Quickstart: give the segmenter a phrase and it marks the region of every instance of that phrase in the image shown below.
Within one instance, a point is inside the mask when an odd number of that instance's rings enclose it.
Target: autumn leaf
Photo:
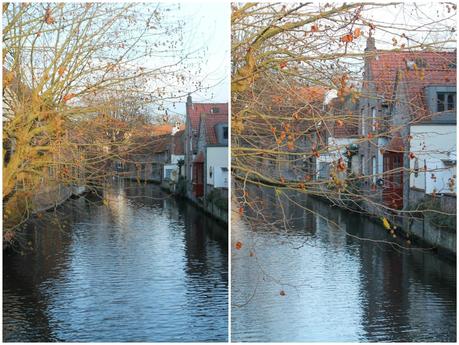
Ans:
[[[344,172],[346,170],[346,166],[344,160],[341,158],[339,158],[337,166],[338,171]]]
[[[361,29],[360,28],[356,28],[354,31],[354,37],[356,40],[359,36],[360,38],[361,33]]]
[[[279,67],[282,69],[286,67],[287,66],[287,62],[283,62],[279,64]]]
[[[338,120],[337,119],[336,124],[338,127],[343,127],[344,123],[342,120]]]
[[[235,247],[238,251],[239,250],[242,248],[242,242],[239,241],[235,243]]]
[[[343,36],[342,36],[340,40],[341,42],[348,43],[353,41],[353,35],[351,34],[347,34]]]
[[[58,70],[59,77],[60,76],[61,76],[65,73],[65,69],[66,70],[64,66],[60,66]]]
[[[318,30],[318,25],[312,25],[311,28],[311,32],[318,32],[319,28]]]
[[[10,85],[14,79],[14,73],[12,72],[7,72],[3,74],[3,87],[6,87]]]
[[[244,212],[244,211],[243,207],[240,207],[239,210],[239,214],[242,216]]]
[[[282,176],[280,176],[280,182],[284,184],[285,184],[285,178]]]
[[[319,158],[320,157],[320,153],[316,150],[313,150],[313,156],[316,156],[314,157]]]
[[[409,158],[412,159],[413,159],[417,156],[412,152],[409,153]]]
[[[44,18],[44,22],[47,24],[51,24],[55,23],[55,21],[53,17],[52,16],[52,12],[50,8],[48,7],[46,10]]]
[[[66,102],[75,97],[76,95],[72,93],[68,94],[63,97],[63,101]]]

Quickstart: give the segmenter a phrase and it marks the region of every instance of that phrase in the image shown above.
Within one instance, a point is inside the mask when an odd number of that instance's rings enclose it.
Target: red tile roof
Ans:
[[[446,74],[456,74],[456,70],[449,67],[449,63],[456,63],[456,52],[399,52],[378,50],[368,54],[376,54],[371,59],[369,63],[371,78],[375,83],[376,91],[378,96],[382,96],[387,100],[391,100],[393,96],[395,82],[398,70],[408,71],[406,61],[415,61],[420,58],[426,62],[427,66],[425,69],[427,78],[427,70],[431,71],[430,75],[441,75],[440,79],[445,78]],[[420,65],[417,70],[421,70]]]
[[[184,147],[184,143],[185,137],[184,135],[185,131],[183,130],[178,131],[173,137],[174,143],[174,150],[173,154],[178,155],[183,155],[185,154]]]
[[[211,114],[212,108],[219,108],[219,113],[212,113],[212,116],[217,115],[224,115],[228,116],[228,103],[192,103],[189,105],[187,105],[187,115],[191,121],[191,125],[193,130],[199,130],[200,115],[203,113],[207,114]]]
[[[426,86],[456,86],[456,69],[440,70],[433,70],[426,68],[424,72],[418,71],[406,71],[398,82],[400,86],[403,86],[406,92],[407,102],[409,103],[411,114],[416,116],[416,119],[424,118],[429,115],[427,103],[424,90]]]
[[[228,115],[226,114],[212,114],[205,117],[206,143],[211,145],[218,144],[217,136],[216,135],[215,126],[220,123],[224,123],[227,124],[228,122]]]

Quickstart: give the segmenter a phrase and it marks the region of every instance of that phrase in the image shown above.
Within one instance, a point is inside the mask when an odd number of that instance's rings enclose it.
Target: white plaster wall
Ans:
[[[419,160],[419,172],[416,178],[413,172],[410,175],[410,187],[422,189],[428,194],[431,194],[435,189],[437,193],[451,193],[448,184],[450,178],[456,175],[456,166],[448,167],[443,163],[442,159],[456,160],[456,125],[411,125],[411,134],[410,151],[414,153]],[[415,159],[410,159],[410,169],[414,169],[415,163]],[[424,162],[427,168],[427,172],[423,172]],[[436,177],[436,181],[430,177],[433,173]]]
[[[178,155],[172,154],[171,157],[171,164],[177,164],[180,159],[184,159],[186,157],[183,155]]]
[[[207,147],[206,164],[207,184],[212,185],[216,188],[228,188],[228,147]],[[210,175],[210,168],[212,168],[212,178]],[[226,171],[224,171],[220,168],[226,168]]]

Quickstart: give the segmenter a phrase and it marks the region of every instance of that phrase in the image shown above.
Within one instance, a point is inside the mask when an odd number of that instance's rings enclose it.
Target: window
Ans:
[[[364,109],[361,109],[361,133],[364,137],[365,133],[365,124],[364,113]]]
[[[165,179],[169,179],[167,180],[171,179],[172,171],[173,173],[174,169],[166,169],[165,174]]]
[[[228,137],[228,127],[223,127],[223,139],[226,139],[227,141]]]
[[[372,126],[372,128],[373,133],[376,129],[376,109],[377,108],[373,107],[371,109]]]
[[[220,108],[216,107],[212,107],[211,109],[211,113],[220,113]]]
[[[330,176],[330,163],[328,162],[319,162],[319,166],[318,177],[321,179],[328,179]]]
[[[452,110],[456,110],[456,93],[450,92],[437,92],[437,111],[440,112]]]
[[[427,63],[425,59],[420,57],[419,57],[415,59],[416,66],[419,68],[425,68],[427,67]]]
[[[377,167],[376,158],[374,155],[372,158],[372,183],[374,183],[375,185],[376,181]]]

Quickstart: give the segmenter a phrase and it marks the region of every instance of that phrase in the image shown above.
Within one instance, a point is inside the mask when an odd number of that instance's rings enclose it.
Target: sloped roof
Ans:
[[[409,106],[413,119],[419,119],[426,120],[431,117],[428,110],[429,109],[426,98],[425,87],[430,86],[456,86],[456,69],[438,70],[431,70],[430,68],[426,68],[424,72],[408,71],[404,72],[398,81],[399,86],[403,86],[406,93],[406,100],[409,104]],[[452,115],[445,113],[436,117],[441,117],[444,115]]]
[[[377,94],[384,97],[387,100],[392,100],[396,78],[399,70],[403,71],[407,71],[407,61],[415,61],[420,58],[424,60],[427,66],[425,69],[426,78],[429,70],[431,76],[438,76],[439,79],[444,78],[453,71],[455,76],[456,70],[449,67],[449,63],[456,63],[456,52],[424,52],[420,51],[404,52],[397,52],[391,51],[377,50],[369,53],[371,57],[369,61],[369,66],[372,80],[375,84]],[[418,70],[422,69],[419,65]],[[430,79],[425,78],[426,81]]]
[[[331,115],[328,127],[334,138],[345,138],[359,135],[359,104],[358,100],[353,101],[351,95],[348,95],[343,98],[337,97],[331,100],[328,106]]]
[[[228,116],[225,114],[213,114],[205,116],[206,143],[211,145],[218,144],[218,141],[215,128],[216,125],[221,123],[228,124]]]
[[[184,137],[185,131],[183,130],[178,131],[173,137],[174,145],[174,150],[173,154],[178,155],[184,155],[185,153],[184,145],[185,135]]]
[[[164,135],[156,136],[151,139],[151,146],[152,150],[150,150],[154,153],[160,153],[170,149],[171,141],[171,136],[170,134],[166,134]]]
[[[198,130],[199,128],[200,116],[202,113],[216,115],[224,115],[228,116],[228,103],[192,103],[189,105],[187,105],[187,115],[191,121],[191,125],[193,130]],[[212,108],[219,108],[219,113],[212,113]]]

